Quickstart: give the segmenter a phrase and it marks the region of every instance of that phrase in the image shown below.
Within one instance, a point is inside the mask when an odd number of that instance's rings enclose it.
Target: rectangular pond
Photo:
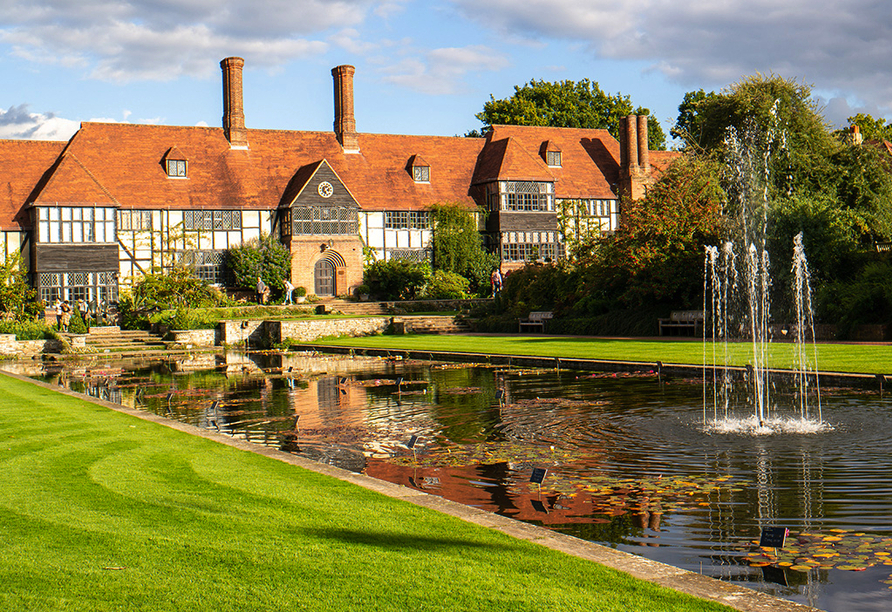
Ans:
[[[301,455],[704,574],[831,611],[866,612],[892,608],[892,421],[892,402],[878,393],[830,388],[823,391],[823,417],[830,427],[818,432],[763,435],[715,432],[702,426],[704,388],[700,382],[646,375],[600,374],[374,358],[298,354],[229,352],[158,361],[118,361],[88,357],[66,362],[2,365],[8,369],[95,396]],[[774,525],[791,530],[783,549],[759,548],[760,530]],[[541,485],[530,480],[536,468],[547,470]],[[780,405],[786,400],[783,389],[772,394]]]

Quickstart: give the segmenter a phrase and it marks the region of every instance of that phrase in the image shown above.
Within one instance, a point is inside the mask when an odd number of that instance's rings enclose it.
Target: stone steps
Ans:
[[[91,328],[86,338],[86,346],[95,351],[101,352],[105,351],[114,352],[136,350],[155,350],[166,347],[165,342],[158,336],[145,331],[137,331],[121,330],[116,327],[104,327],[102,328]]]
[[[404,325],[405,333],[430,334],[443,334],[466,333],[473,331],[469,323],[462,319],[452,316],[429,316],[411,317],[408,316],[400,318]]]

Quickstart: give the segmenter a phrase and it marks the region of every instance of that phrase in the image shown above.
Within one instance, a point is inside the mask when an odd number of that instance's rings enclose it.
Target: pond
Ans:
[[[37,365],[29,374],[88,394],[146,410],[414,488],[470,505],[831,611],[868,612],[892,607],[892,448],[890,399],[875,393],[838,389],[823,389],[825,431],[761,435],[707,431],[702,424],[703,388],[700,382],[647,375],[600,374],[400,360],[287,353],[244,354],[232,352],[153,362],[99,360]],[[791,530],[783,549],[759,548],[761,529],[772,526]],[[530,481],[536,468],[547,470],[541,485]],[[772,394],[783,401],[781,389]]]

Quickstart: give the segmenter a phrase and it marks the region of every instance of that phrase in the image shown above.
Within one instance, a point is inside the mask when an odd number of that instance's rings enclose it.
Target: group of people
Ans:
[[[270,288],[265,283],[260,276],[257,277],[256,292],[257,303],[262,305],[267,303],[270,293]],[[284,304],[293,304],[292,296],[295,286],[286,278],[283,282],[283,286],[285,290],[285,297]]]
[[[95,300],[89,303],[83,298],[79,298],[74,304],[68,300],[57,299],[53,307],[55,313],[58,329],[63,332],[68,332],[70,327],[73,313],[76,305],[77,310],[84,319],[88,319],[98,323],[107,324],[110,318],[114,316],[114,312],[110,311],[107,304],[101,301],[97,303]]]

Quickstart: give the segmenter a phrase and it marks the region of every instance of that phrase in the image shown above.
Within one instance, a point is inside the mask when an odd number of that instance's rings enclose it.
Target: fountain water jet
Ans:
[[[717,431],[746,431],[752,433],[805,432],[823,428],[818,381],[810,282],[801,233],[794,241],[793,272],[794,281],[793,294],[796,307],[795,340],[796,344],[794,373],[798,418],[795,423],[774,414],[768,365],[771,339],[771,288],[770,259],[766,247],[769,200],[769,160],[779,141],[783,151],[783,138],[775,138],[771,128],[764,139],[752,130],[743,135],[732,129],[726,140],[729,159],[728,166],[736,215],[737,239],[725,241],[721,248],[707,245],[704,262],[704,311],[707,321],[704,331],[704,392],[703,423]],[[751,359],[744,374],[746,399],[742,402],[733,379],[740,372],[730,368],[730,345],[737,340],[748,340],[751,345]],[[752,418],[735,417],[735,408],[743,402],[752,409]],[[812,389],[817,396],[817,421],[812,420],[809,405]],[[807,352],[809,333],[815,361],[809,363]],[[712,423],[708,422],[707,414],[710,401],[712,406]],[[712,381],[711,394],[707,386],[710,372]],[[738,256],[744,261],[738,266]]]

